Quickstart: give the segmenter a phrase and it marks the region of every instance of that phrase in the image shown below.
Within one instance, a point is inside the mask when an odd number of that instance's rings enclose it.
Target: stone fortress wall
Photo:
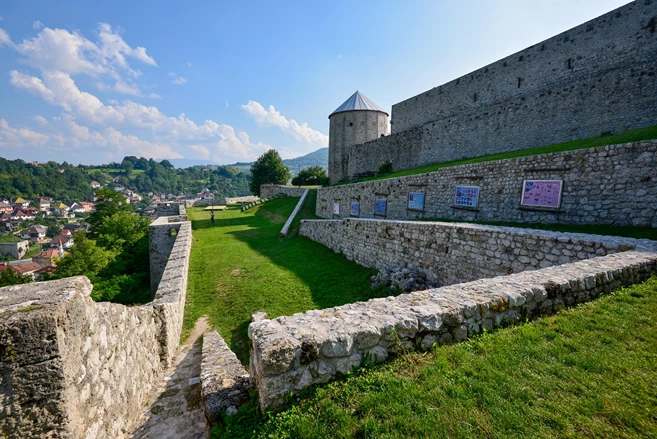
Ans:
[[[0,436],[13,439],[32,437],[106,439],[123,438],[140,414],[167,367],[171,365],[180,338],[186,293],[189,258],[192,239],[191,224],[184,215],[184,209],[172,209],[179,215],[175,217],[161,217],[150,226],[152,252],[156,256],[151,266],[159,282],[155,284],[153,301],[144,305],[131,307],[105,302],[96,303],[90,297],[92,286],[87,278],[82,276],[47,282],[0,288]]]
[[[380,363],[393,353],[402,353],[413,348],[428,350],[435,344],[461,341],[481,331],[555,312],[567,306],[587,301],[622,286],[642,281],[657,272],[657,245],[653,241],[470,225],[345,219],[302,221],[301,234],[342,252],[350,259],[370,267],[387,268],[407,264],[423,267],[434,273],[434,277],[445,283],[466,282],[444,287],[336,307],[254,322],[248,327],[251,344],[251,374],[257,387],[262,407],[280,407],[285,398],[314,384],[325,383],[365,363]],[[504,276],[506,269],[522,272]],[[563,265],[546,267],[544,262]]]
[[[4,243],[0,244],[0,255],[5,256],[9,255],[14,258],[19,259],[23,257],[29,248],[29,241],[18,241],[20,242]]]
[[[323,218],[334,218],[333,205],[339,203],[339,217],[350,217],[352,202],[359,202],[359,217],[366,218],[409,219],[426,218],[491,221],[627,225],[657,227],[657,140],[639,142],[465,165],[443,168],[431,173],[320,188],[317,195],[316,214]],[[564,180],[561,205],[558,209],[526,207],[520,204],[523,182],[527,179]],[[455,190],[456,186],[479,186],[479,203],[475,209],[455,205]],[[407,209],[408,195],[412,190],[425,193],[425,206],[423,211]],[[386,216],[375,216],[375,199],[387,199]]]
[[[359,173],[376,172],[382,160],[391,159],[395,171],[429,164],[523,149],[657,124],[657,2],[650,0],[638,0],[450,82],[393,105],[391,118],[392,136],[344,148],[341,159],[348,173],[341,178],[351,178]]]
[[[296,197],[301,197],[306,189],[297,187],[293,187],[280,185],[268,184],[264,184],[260,186],[261,193],[260,198],[268,198],[279,193],[283,193],[287,196]]]

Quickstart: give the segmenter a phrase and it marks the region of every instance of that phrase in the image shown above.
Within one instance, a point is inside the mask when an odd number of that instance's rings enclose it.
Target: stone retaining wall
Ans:
[[[346,258],[366,267],[376,268],[380,271],[401,268],[423,269],[428,279],[441,286],[565,264],[649,245],[653,241],[536,230],[457,223],[392,221],[361,219],[339,220],[305,220],[301,222],[300,234],[343,254]]]
[[[461,341],[482,331],[555,312],[565,307],[589,300],[623,286],[643,281],[657,272],[657,246],[652,244],[639,251],[629,251],[563,265],[429,290],[352,304],[251,323],[248,333],[252,343],[251,358],[251,373],[257,384],[261,407],[279,408],[286,397],[314,384],[325,383],[365,363],[378,363],[387,359],[390,354],[401,353],[414,348],[427,351],[435,344]]]
[[[340,204],[340,217],[349,217],[351,202],[359,202],[359,218],[375,218],[375,199],[387,199],[386,215],[377,217],[391,219],[440,218],[470,221],[499,221],[625,225],[657,227],[657,178],[655,171],[657,160],[657,140],[639,142],[450,167],[430,173],[329,187],[319,188],[316,205],[316,215],[325,218],[332,218],[334,202]],[[520,206],[523,184],[526,179],[549,180],[564,180],[561,206],[552,210]],[[479,204],[475,209],[455,205],[455,190],[457,186],[479,186]],[[408,193],[412,192],[424,192],[425,204],[423,211],[407,209]]]
[[[129,307],[106,302],[96,303],[89,297],[92,287],[87,277],[76,277],[55,281],[34,283],[0,289],[0,405],[0,436],[13,439],[33,437],[107,439],[124,438],[152,396],[151,392],[159,382],[165,369],[170,366],[180,338],[186,292],[188,267],[192,236],[190,222],[169,223],[167,218],[160,218],[166,228],[175,227],[177,231],[152,302],[145,305]],[[153,224],[151,231],[163,226]]]
[[[294,187],[279,185],[267,184],[263,184],[260,188],[261,192],[260,197],[263,198],[267,198],[276,194],[282,193],[288,196],[295,197],[301,197],[305,189],[304,188]]]
[[[9,255],[10,256],[17,259],[21,259],[25,254],[28,251],[30,242],[28,241],[19,241],[21,242],[5,243],[0,244],[0,255],[5,256]]]

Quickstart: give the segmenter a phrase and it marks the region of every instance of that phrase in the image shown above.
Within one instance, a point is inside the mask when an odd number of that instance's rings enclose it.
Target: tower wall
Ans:
[[[332,184],[349,177],[348,170],[348,163],[349,149],[355,145],[374,140],[388,134],[388,118],[386,114],[378,111],[362,110],[355,110],[335,113],[330,116],[329,145],[329,173]]]

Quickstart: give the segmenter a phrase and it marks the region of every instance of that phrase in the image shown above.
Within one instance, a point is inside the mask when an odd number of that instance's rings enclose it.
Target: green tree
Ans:
[[[84,232],[78,231],[73,234],[75,244],[70,250],[69,254],[66,255],[57,263],[56,278],[63,278],[73,276],[84,275],[88,277],[93,281],[94,277],[102,270],[106,268],[114,256],[113,252],[102,248],[97,245],[95,240],[88,238]]]
[[[251,168],[251,174],[250,189],[253,194],[260,196],[260,184],[286,184],[290,177],[290,170],[282,161],[281,157],[276,150],[270,149],[258,158]]]
[[[321,166],[317,165],[318,166],[312,166],[301,170],[292,180],[292,184],[296,186],[307,185],[324,185],[329,183],[330,179],[325,169]]]
[[[131,208],[129,204],[127,204],[122,194],[121,193],[108,188],[103,188],[96,193],[97,201],[95,207],[95,211],[88,217],[87,222],[90,226],[91,230],[90,231],[92,237],[94,238],[98,236],[98,227],[108,218],[119,212],[130,212]]]
[[[150,223],[150,218],[132,213],[127,211],[120,211],[111,216],[106,218],[99,224],[94,227],[94,233],[97,237],[97,244],[104,248],[112,250],[119,250],[125,246],[139,241],[142,237],[147,236]]]
[[[30,283],[33,279],[29,276],[24,276],[17,273],[10,267],[9,267],[0,272],[0,287],[22,284]]]

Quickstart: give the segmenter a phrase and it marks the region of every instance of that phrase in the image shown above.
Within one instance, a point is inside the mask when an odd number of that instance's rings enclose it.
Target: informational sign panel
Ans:
[[[413,210],[424,210],[425,192],[410,192],[408,196],[408,203],[407,208]]]
[[[334,203],[333,208],[333,215],[340,215],[340,204],[338,203]]]
[[[359,202],[352,202],[351,205],[351,216],[359,216]]]
[[[563,180],[525,180],[523,183],[523,190],[521,202],[521,205],[526,206],[550,208],[559,208],[560,206]]]
[[[375,215],[385,216],[387,211],[387,199],[383,198],[379,199],[375,199],[375,209],[374,211]]]
[[[479,187],[473,186],[456,186],[455,197],[455,205],[458,206],[476,208],[478,204],[479,191]]]

